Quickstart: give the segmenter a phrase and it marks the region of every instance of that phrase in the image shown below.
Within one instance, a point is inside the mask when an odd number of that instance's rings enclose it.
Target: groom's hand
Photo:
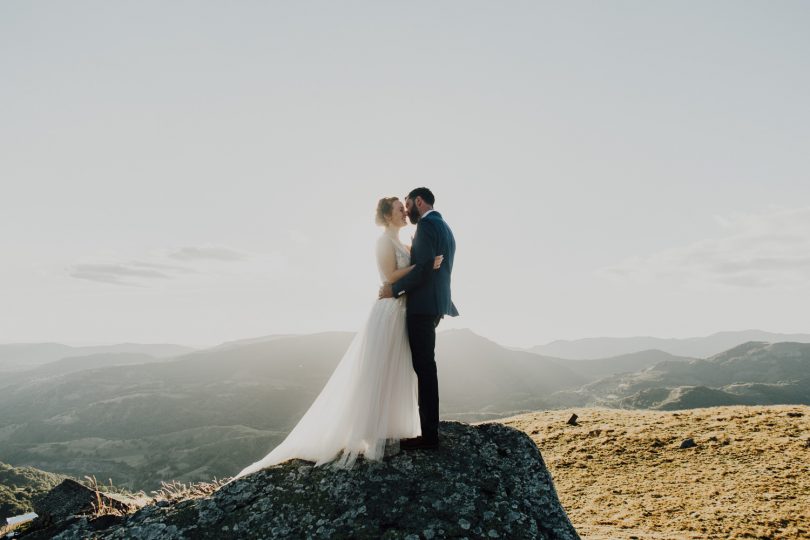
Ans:
[[[393,298],[392,284],[386,282],[380,289],[378,299],[388,298]]]

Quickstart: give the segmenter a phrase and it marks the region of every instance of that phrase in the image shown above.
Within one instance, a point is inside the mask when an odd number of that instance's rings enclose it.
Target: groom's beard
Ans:
[[[420,221],[420,216],[417,208],[415,206],[413,207],[412,207],[408,214],[409,219],[412,224],[415,225]]]

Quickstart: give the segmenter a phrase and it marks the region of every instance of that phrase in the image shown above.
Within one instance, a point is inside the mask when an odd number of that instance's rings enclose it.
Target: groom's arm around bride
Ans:
[[[394,283],[383,287],[380,297],[398,297],[403,294],[408,293],[407,304],[408,315],[433,315],[440,319],[443,315],[457,316],[458,312],[452,301],[451,292],[451,279],[456,245],[452,231],[440,214],[420,196],[411,196],[423,188],[418,188],[411,193],[406,200],[406,206],[411,222],[418,225],[411,249],[411,264],[415,266],[412,271]],[[442,264],[438,270],[434,270],[434,259],[438,254],[444,257]]]

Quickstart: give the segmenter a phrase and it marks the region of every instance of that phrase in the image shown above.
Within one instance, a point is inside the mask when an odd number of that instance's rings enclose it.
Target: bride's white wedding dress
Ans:
[[[318,397],[284,441],[263,458],[242,470],[235,479],[293,458],[312,461],[319,465],[334,461],[337,466],[350,467],[361,453],[366,459],[377,460],[383,458],[387,441],[418,436],[421,432],[418,410],[416,376],[412,366],[411,352],[407,337],[405,295],[399,298],[380,299],[376,301],[363,328],[359,331]],[[410,265],[410,256],[406,248],[393,239],[398,270]]]

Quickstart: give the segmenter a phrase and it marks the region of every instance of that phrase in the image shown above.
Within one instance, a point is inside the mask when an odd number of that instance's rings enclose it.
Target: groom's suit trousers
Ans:
[[[411,349],[413,366],[418,380],[418,401],[420,420],[423,438],[431,442],[438,440],[439,414],[439,397],[437,371],[435,355],[436,328],[442,316],[413,314],[406,316],[409,341]]]

